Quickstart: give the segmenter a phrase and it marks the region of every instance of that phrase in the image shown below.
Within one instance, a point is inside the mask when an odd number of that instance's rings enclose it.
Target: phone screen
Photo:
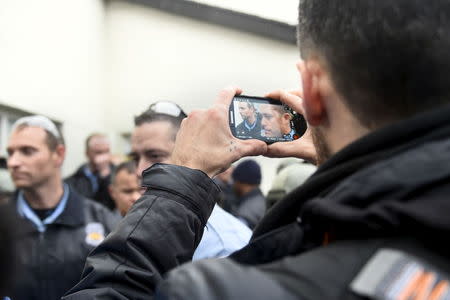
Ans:
[[[287,106],[278,101],[269,98],[253,97],[241,95],[237,95],[233,99],[229,112],[230,126],[233,135],[238,138],[243,139],[257,139],[262,140],[268,143],[292,141],[301,137],[306,130],[306,123],[303,117]]]

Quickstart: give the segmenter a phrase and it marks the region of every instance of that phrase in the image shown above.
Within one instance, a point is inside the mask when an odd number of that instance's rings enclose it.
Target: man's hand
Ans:
[[[267,150],[267,145],[263,142],[259,140],[241,140],[234,137],[231,132],[228,119],[229,109],[232,99],[236,94],[240,94],[241,90],[233,87],[225,89],[220,92],[217,100],[214,106],[207,110],[197,110],[192,112],[182,123],[176,139],[175,147],[170,162],[174,164],[201,170],[207,174],[211,178],[228,168],[232,163],[245,156],[253,156],[265,154]]]
[[[269,145],[265,156],[270,157],[295,157],[303,159],[316,165],[317,159],[317,154],[313,142],[310,129],[308,128],[305,133],[300,139],[290,142],[279,142]],[[266,95],[266,97],[278,100],[286,104],[298,113],[304,115],[302,95],[300,91],[291,91],[277,90]]]

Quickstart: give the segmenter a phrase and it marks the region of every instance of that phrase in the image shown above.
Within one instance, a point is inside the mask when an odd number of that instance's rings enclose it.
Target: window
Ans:
[[[22,117],[34,114],[29,112],[28,112],[0,104],[0,160],[6,158],[7,154],[6,149],[9,137],[11,133],[12,127],[15,121]],[[59,121],[51,120],[55,123],[59,130],[61,130],[62,125]]]

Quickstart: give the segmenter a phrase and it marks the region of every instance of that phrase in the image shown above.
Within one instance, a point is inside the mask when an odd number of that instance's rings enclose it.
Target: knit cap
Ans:
[[[260,184],[261,180],[261,170],[259,164],[254,160],[250,159],[242,162],[235,168],[232,174],[232,176],[233,180],[238,182],[250,184]]]

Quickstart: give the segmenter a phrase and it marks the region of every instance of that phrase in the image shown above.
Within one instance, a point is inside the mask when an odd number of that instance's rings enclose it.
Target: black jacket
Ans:
[[[255,188],[247,194],[241,197],[237,201],[237,205],[231,210],[233,215],[244,220],[252,230],[254,228],[264,215],[266,210],[266,201],[264,196],[259,188]]]
[[[245,125],[245,121],[243,121],[239,124],[236,127],[236,131],[237,135],[242,137],[243,136],[255,138],[261,138],[261,134],[262,128],[261,123],[262,119],[261,114],[257,113],[256,118],[255,125],[252,129],[248,129]]]
[[[68,184],[80,194],[87,198],[97,201],[111,210],[115,210],[115,204],[109,193],[108,187],[110,183],[111,176],[107,176],[103,178],[98,177],[98,190],[95,192],[89,179],[85,174],[83,170],[86,165],[84,164],[78,168],[74,174],[73,174],[64,180]],[[110,166],[113,168],[113,165]]]
[[[425,266],[428,271],[447,285],[450,271],[449,246],[446,240],[450,233],[450,165],[449,161],[450,145],[450,106],[386,127],[360,139],[338,153],[326,163],[304,184],[274,206],[263,219],[256,229],[249,245],[226,259],[201,261],[175,268],[163,282],[162,277],[172,268],[189,260],[201,236],[205,220],[212,208],[216,188],[203,172],[167,165],[156,165],[145,172],[143,183],[150,187],[145,196],[139,200],[121,225],[89,256],[82,280],[65,299],[150,299],[159,284],[157,298],[166,299],[385,299],[384,293],[394,286],[402,292],[402,282],[411,283],[411,277],[397,284],[392,280],[391,274],[402,274],[399,266],[408,263]],[[390,254],[397,253],[397,259],[388,259]],[[387,289],[383,280],[394,283]],[[383,270],[372,271],[379,266],[386,266]]]
[[[17,275],[13,289],[8,296],[14,300],[44,300],[58,299],[74,285],[79,279],[83,269],[86,257],[93,248],[97,240],[108,234],[118,223],[119,218],[101,205],[70,191],[68,201],[64,210],[54,222],[48,225],[44,232],[40,233],[32,223],[27,219],[17,216],[19,229],[16,238],[16,245],[18,261]],[[88,225],[96,223],[102,224],[104,232],[89,232],[88,226],[100,227],[97,225]],[[17,200],[13,199],[10,204],[10,210],[17,214]],[[95,235],[89,237],[89,233]]]

